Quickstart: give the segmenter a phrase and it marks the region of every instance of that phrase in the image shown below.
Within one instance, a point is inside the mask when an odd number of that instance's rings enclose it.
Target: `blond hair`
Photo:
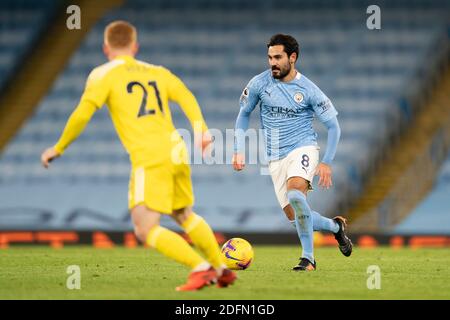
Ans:
[[[135,27],[131,24],[125,21],[120,20],[109,23],[106,27],[104,33],[104,40],[106,44],[115,49],[120,49],[127,48],[131,45],[137,41],[137,32]]]

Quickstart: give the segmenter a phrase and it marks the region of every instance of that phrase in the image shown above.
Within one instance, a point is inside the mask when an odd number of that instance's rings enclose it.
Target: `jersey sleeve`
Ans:
[[[167,80],[168,86],[168,96],[169,100],[176,102],[181,108],[190,122],[193,128],[194,132],[200,131],[204,132],[208,130],[208,128],[204,119],[199,105],[195,97],[192,93],[180,79],[175,75],[168,70],[164,69]]]
[[[328,130],[328,133],[327,144],[324,156],[321,162],[331,165],[336,153],[337,147],[340,137],[341,133],[341,129],[340,128],[339,123],[336,117],[334,117],[329,120],[325,122],[324,123]]]
[[[244,89],[239,100],[239,104],[240,108],[238,116],[236,120],[235,128],[234,151],[236,153],[243,153],[245,148],[245,132],[248,128],[250,119],[250,115],[260,101],[259,88],[254,77]]]
[[[258,82],[257,82],[255,78],[253,78],[247,85],[244,89],[240,97],[239,103],[240,107],[240,109],[249,114],[252,112],[258,103],[260,99]]]
[[[312,89],[310,100],[310,104],[319,120],[323,123],[335,117],[338,113],[330,100],[318,87],[314,85]]]
[[[97,109],[100,109],[105,103],[108,97],[110,88],[109,87],[109,83],[105,71],[100,68],[95,68],[90,74],[87,79],[84,92],[81,98],[81,101],[85,101],[91,103],[95,105]]]
[[[95,105],[91,102],[87,100],[82,100],[78,106],[74,110],[67,122],[63,132],[60,138],[54,147],[57,152],[62,155],[66,149],[83,131],[97,109]]]

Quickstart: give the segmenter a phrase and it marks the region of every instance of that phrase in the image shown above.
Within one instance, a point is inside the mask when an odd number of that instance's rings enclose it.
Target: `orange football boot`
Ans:
[[[217,274],[215,269],[212,267],[205,271],[191,272],[188,277],[188,280],[186,284],[176,287],[176,291],[193,291],[198,290],[206,286],[216,283],[217,279]]]

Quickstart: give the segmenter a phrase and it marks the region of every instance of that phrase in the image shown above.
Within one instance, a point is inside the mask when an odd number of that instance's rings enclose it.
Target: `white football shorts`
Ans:
[[[275,190],[276,195],[279,203],[282,208],[286,207],[289,203],[287,196],[287,180],[292,177],[301,177],[310,182],[310,189],[314,177],[316,168],[319,162],[319,146],[306,146],[304,147],[297,148],[292,151],[284,158],[280,160],[270,161],[269,166],[269,171],[271,175]]]

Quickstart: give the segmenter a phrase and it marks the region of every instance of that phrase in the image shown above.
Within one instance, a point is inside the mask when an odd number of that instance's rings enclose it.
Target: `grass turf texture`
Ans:
[[[239,279],[232,287],[221,289],[211,286],[196,292],[176,292],[175,287],[185,282],[188,272],[187,268],[174,263],[153,250],[144,248],[128,249],[119,247],[111,249],[97,249],[90,247],[67,247],[57,250],[46,247],[13,247],[0,251],[0,299],[199,299],[360,299],[450,299],[450,249],[392,249],[383,247],[370,249],[356,248],[350,258],[343,257],[336,248],[316,248],[316,256],[318,269],[314,272],[304,273],[291,271],[291,267],[298,262],[299,248],[294,246],[254,246],[255,260],[248,270],[238,272]],[[70,290],[66,288],[66,281],[69,276],[66,272],[68,265],[78,265],[81,270],[81,290]],[[366,285],[369,275],[366,268],[370,265],[378,265],[381,270],[381,290],[369,290]]]

